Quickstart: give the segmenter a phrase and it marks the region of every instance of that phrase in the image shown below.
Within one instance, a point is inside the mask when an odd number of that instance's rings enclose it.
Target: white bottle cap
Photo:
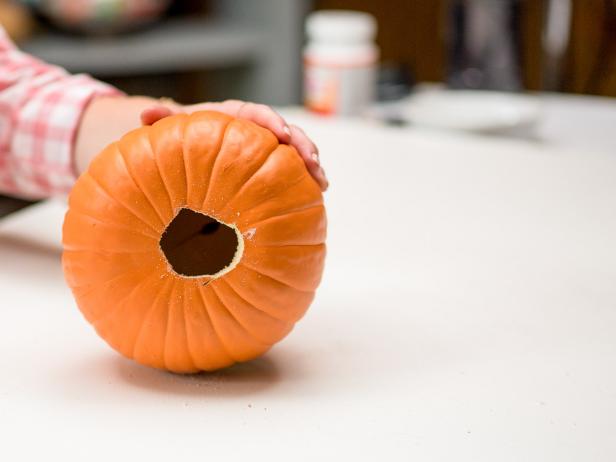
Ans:
[[[306,32],[310,39],[316,41],[343,43],[373,41],[376,35],[377,26],[375,18],[371,14],[362,12],[342,10],[320,10],[309,15],[306,21]]]

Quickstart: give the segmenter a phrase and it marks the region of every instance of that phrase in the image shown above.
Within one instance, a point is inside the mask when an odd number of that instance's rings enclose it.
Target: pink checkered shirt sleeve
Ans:
[[[31,56],[16,49],[0,27],[0,193],[29,198],[41,198],[68,193],[76,178],[73,163],[73,148],[77,130],[83,111],[93,96],[119,94],[118,90],[86,75],[71,75],[62,69],[42,62]]]

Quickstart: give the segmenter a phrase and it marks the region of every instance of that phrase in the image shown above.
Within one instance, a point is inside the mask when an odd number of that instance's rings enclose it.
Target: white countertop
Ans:
[[[348,121],[334,122],[301,116],[295,119],[319,142],[332,185],[326,197],[330,222],[329,253],[325,278],[314,305],[290,336],[260,360],[223,372],[186,377],[149,370],[119,357],[98,338],[77,310],[61,274],[59,236],[63,205],[47,202],[0,221],[0,353],[0,460],[17,460],[31,456],[44,461],[60,455],[63,460],[163,460],[263,460],[568,461],[614,461],[616,455],[616,155],[586,149],[388,128]]]

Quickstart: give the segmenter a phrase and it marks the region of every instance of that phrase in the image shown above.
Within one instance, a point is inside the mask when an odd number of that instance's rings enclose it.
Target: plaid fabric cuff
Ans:
[[[67,76],[42,86],[32,98],[28,99],[18,112],[13,131],[12,147],[14,170],[14,192],[25,197],[38,198],[65,194],[69,192],[76,179],[73,160],[75,140],[83,112],[93,97],[104,95],[117,95],[121,94],[118,90],[84,75]]]

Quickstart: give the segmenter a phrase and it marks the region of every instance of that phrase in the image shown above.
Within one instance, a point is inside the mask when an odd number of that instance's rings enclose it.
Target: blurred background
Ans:
[[[23,49],[75,72],[86,72],[116,85],[128,92],[170,96],[183,102],[234,97],[251,99],[279,105],[293,104],[301,102],[301,69],[305,18],[313,10],[331,9],[366,11],[374,15],[378,23],[376,42],[380,49],[380,63],[412,82],[446,82],[453,86],[515,90],[546,90],[612,96],[616,96],[616,0],[390,0],[386,2],[371,0],[0,0],[0,21]],[[469,74],[465,80],[459,76],[465,66],[478,68],[485,75]],[[495,55],[507,55],[512,60],[506,65],[496,62]],[[497,73],[493,66],[503,66]]]
[[[129,93],[171,97],[183,103],[236,98],[262,102],[280,107],[305,105],[310,111],[324,114],[361,116],[404,127],[419,126],[541,139],[551,138],[573,143],[582,138],[616,149],[616,141],[608,130],[616,120],[613,98],[616,94],[616,0],[122,0],[0,0],[0,22],[23,50],[75,73],[86,72]],[[314,14],[315,11],[348,10],[370,15],[339,14]],[[602,98],[578,97],[573,94],[598,95]],[[596,136],[602,126],[606,136]]]

